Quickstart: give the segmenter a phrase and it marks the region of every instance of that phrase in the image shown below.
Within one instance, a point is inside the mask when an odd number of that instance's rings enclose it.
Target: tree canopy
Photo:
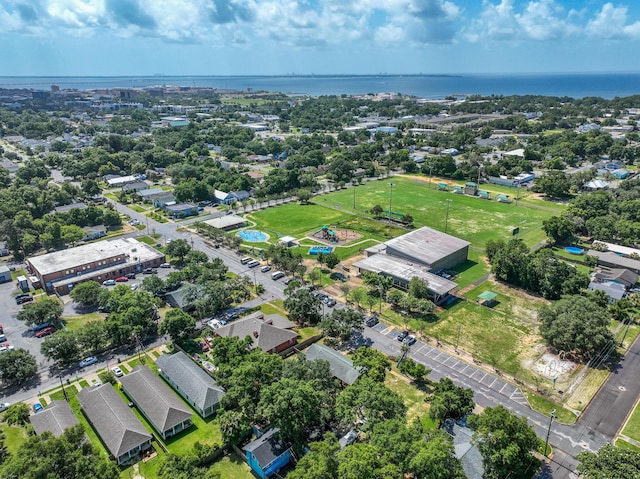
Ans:
[[[640,477],[640,453],[634,450],[624,449],[610,444],[606,444],[596,453],[585,451],[580,452],[577,457],[579,462],[577,469],[580,474],[586,479],[624,479]]]

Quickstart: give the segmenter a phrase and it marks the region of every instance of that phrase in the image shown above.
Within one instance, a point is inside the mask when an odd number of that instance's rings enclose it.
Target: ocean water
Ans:
[[[428,98],[442,98],[448,95],[462,94],[499,95],[538,95],[580,98],[591,96],[610,98],[640,94],[640,72],[624,73],[491,74],[429,75],[394,75],[274,76],[136,76],[100,77],[0,77],[0,88],[24,88],[40,90],[48,90],[53,83],[65,89],[130,88],[167,85],[193,87],[210,87],[225,90],[240,90],[267,91],[316,96],[329,95],[379,93],[393,92]]]

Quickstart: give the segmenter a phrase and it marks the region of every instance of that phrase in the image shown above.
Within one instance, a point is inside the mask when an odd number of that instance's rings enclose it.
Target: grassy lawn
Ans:
[[[159,242],[158,239],[154,238],[150,236],[142,236],[138,238],[137,239],[137,240],[149,245],[154,246]]]
[[[241,460],[236,454],[231,454],[223,457],[210,466],[209,470],[212,477],[230,478],[237,479],[254,479],[255,477],[252,473],[250,468],[246,462]]]
[[[152,445],[157,454],[155,457],[145,462],[141,461],[135,464],[122,469],[120,473],[120,479],[136,479],[141,476],[145,479],[157,479],[160,465],[165,454],[158,446],[155,440]],[[135,469],[137,465],[137,473]]]
[[[134,211],[139,213],[143,213],[147,211],[147,209],[137,204],[129,204],[128,207],[129,208]]]
[[[429,184],[417,179],[393,177],[393,209],[395,213],[410,214],[414,219],[415,226],[428,226],[444,231],[447,203],[449,199],[448,233],[469,241],[474,245],[482,247],[488,239],[511,238],[512,228],[520,227],[520,236],[527,244],[532,245],[542,240],[545,236],[541,229],[542,220],[561,212],[563,207],[550,202],[546,202],[525,197],[516,205],[483,200],[475,197],[454,194],[429,188]],[[388,210],[389,196],[389,180],[380,180],[366,183],[357,187],[356,196],[356,209],[353,208],[353,192],[351,188],[334,192],[317,199],[318,203],[346,211],[362,214],[377,204]],[[483,189],[502,193],[502,188],[493,188],[497,185],[483,185]]]
[[[4,443],[9,453],[15,453],[18,449],[22,443],[24,443],[27,439],[27,429],[23,427],[17,426],[11,426],[7,424],[3,423],[0,427],[0,431],[5,435]]]
[[[277,306],[270,302],[271,303],[264,303],[260,306],[260,310],[265,314],[286,314],[286,311],[282,308]]]
[[[273,240],[273,235],[279,236],[289,235],[297,237],[302,236],[311,231],[321,229],[323,225],[331,225],[344,218],[350,215],[332,209],[313,204],[302,205],[291,203],[267,209],[248,215],[248,218],[256,222],[257,226],[252,229],[257,229],[265,232],[271,234]]]
[[[580,383],[571,393],[564,402],[567,407],[575,410],[582,411],[597,392],[609,375],[609,371],[606,369],[590,369]]]
[[[572,424],[576,421],[577,417],[573,412],[566,409],[559,405],[540,396],[524,390],[524,393],[533,409],[548,416],[550,416],[552,410],[555,410],[555,421],[565,424]]]
[[[622,449],[626,449],[638,452],[640,452],[640,447],[639,447],[624,440],[625,439],[618,438],[615,442],[616,446],[621,448]]]
[[[70,316],[65,316],[63,319],[66,327],[70,330],[76,330],[82,328],[86,324],[92,321],[100,321],[104,320],[105,314],[97,312],[87,313],[89,314]]]
[[[622,431],[622,434],[628,437],[637,441],[640,441],[640,408],[637,404],[636,407],[631,415]]]
[[[467,261],[457,266],[451,270],[457,274],[453,279],[458,285],[458,289],[462,289],[470,285],[490,272],[490,266],[485,262],[483,253],[470,248]]]
[[[402,397],[407,408],[407,420],[409,423],[416,419],[423,420],[424,416],[428,416],[428,405],[425,401],[426,393],[419,390],[409,382],[407,378],[398,372],[394,370],[386,374],[385,385],[390,389]],[[433,422],[429,418],[429,423]]]
[[[305,340],[310,338],[321,333],[320,329],[319,328],[311,327],[308,327],[304,328],[294,328],[295,331],[300,335],[299,342],[305,341]]]

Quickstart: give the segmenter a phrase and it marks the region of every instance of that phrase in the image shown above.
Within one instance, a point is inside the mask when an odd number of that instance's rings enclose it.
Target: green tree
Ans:
[[[300,203],[304,204],[308,203],[312,196],[311,191],[310,191],[306,189],[298,189],[296,193],[297,198]]]
[[[325,255],[324,261],[328,268],[331,270],[336,267],[339,263],[340,261],[338,257],[335,253],[332,252]]]
[[[383,208],[379,205],[377,204],[370,209],[369,213],[375,217],[379,217],[382,216],[384,212]]]
[[[157,291],[164,289],[165,285],[164,281],[160,277],[156,275],[149,275],[142,280],[140,284],[141,285],[141,289],[150,293],[154,293]]]
[[[475,406],[473,399],[473,391],[470,389],[456,386],[449,378],[442,378],[439,382],[434,385],[430,405],[429,416],[435,420],[442,421],[447,418],[452,418],[456,420],[471,412]]]
[[[432,299],[428,289],[428,282],[421,278],[415,276],[411,278],[409,283],[408,292],[409,296],[419,299]]]
[[[543,221],[543,230],[552,243],[552,244],[565,243],[569,243],[573,239],[574,233],[574,225],[570,220],[562,216],[553,216]]]
[[[385,354],[369,346],[362,346],[357,349],[352,358],[354,367],[360,368],[363,375],[381,383],[385,380],[387,371],[391,370],[392,363]]]
[[[29,423],[30,409],[28,405],[24,403],[20,402],[12,405],[6,410],[3,416],[3,420],[10,425],[23,426]]]
[[[312,442],[309,446],[309,452],[302,457],[296,466],[295,470],[291,472],[287,475],[288,479],[336,479],[338,472],[338,454],[340,450],[340,446],[336,437],[332,432],[326,432],[322,441]]]
[[[109,461],[95,449],[91,441],[87,441],[84,430],[80,424],[68,429],[58,438],[47,432],[40,435],[29,437],[18,449],[0,468],[1,477],[30,479],[43,478],[85,479],[90,477],[97,479],[119,479],[119,472],[117,467],[114,463]]]
[[[613,341],[613,337],[609,327],[610,315],[606,308],[583,296],[569,296],[549,305],[543,306],[538,313],[540,333],[547,343],[558,351],[568,352],[577,357],[587,359]]]
[[[192,316],[180,309],[170,309],[166,314],[158,329],[160,334],[167,334],[175,341],[187,339],[195,330],[196,321]]]
[[[186,256],[191,250],[191,247],[188,242],[184,239],[178,239],[170,242],[166,247],[165,251],[168,256],[174,257],[178,258],[179,263],[183,263]]]
[[[350,339],[355,331],[363,331],[364,315],[360,312],[348,309],[333,310],[331,314],[324,317],[320,324],[323,331],[326,336],[337,339],[341,341],[346,341]]]
[[[481,414],[469,417],[469,424],[474,431],[473,438],[483,458],[484,474],[485,479],[502,479],[511,474],[516,477],[523,477],[527,471],[531,472],[537,468],[539,463],[531,454],[538,446],[538,439],[533,429],[528,424],[525,418],[520,418],[501,406],[493,408],[486,408]]]
[[[64,365],[68,365],[78,360],[81,353],[75,331],[65,330],[58,331],[54,334],[46,337],[41,344],[41,353],[50,360],[56,361]]]
[[[577,457],[579,462],[577,469],[584,479],[624,479],[640,477],[640,452],[628,449],[624,449],[611,444],[606,444],[596,453],[585,451],[580,452]]]
[[[552,171],[540,177],[536,177],[534,181],[534,191],[542,193],[551,198],[559,198],[567,196],[570,190],[571,184],[567,175],[561,171]]]
[[[456,458],[455,451],[452,440],[445,432],[439,431],[431,433],[428,437],[426,441],[421,441],[416,449],[410,457],[408,469],[416,478],[421,477],[433,479],[465,479],[466,476],[463,470],[460,460]]]
[[[284,306],[288,313],[289,319],[301,325],[314,325],[318,323],[320,319],[319,309],[321,304],[319,299],[312,295],[311,291],[306,288],[301,288],[292,292],[284,301]]]
[[[17,349],[3,352],[0,356],[0,380],[6,384],[19,384],[34,377],[37,373],[37,362],[34,356],[25,349],[19,348]]]
[[[345,427],[350,427],[360,422],[363,431],[368,431],[374,428],[376,424],[388,420],[405,418],[406,408],[401,397],[380,383],[368,377],[362,377],[352,385],[345,388],[339,395],[336,402],[336,417]]]
[[[230,443],[236,445],[240,443],[245,438],[251,434],[252,420],[243,410],[225,410],[219,414],[218,419],[223,439],[225,443]]]
[[[98,282],[94,281],[86,281],[75,286],[70,293],[70,296],[73,301],[85,307],[97,306],[102,288]]]
[[[17,319],[25,322],[27,326],[43,324],[48,322],[58,324],[62,316],[63,308],[62,304],[56,300],[46,298],[40,300],[37,302],[24,305],[22,309],[17,314]]]
[[[339,458],[339,462],[337,479],[402,479],[402,474],[397,465],[387,462],[384,452],[369,443],[356,443],[351,446],[346,448],[338,454]]]

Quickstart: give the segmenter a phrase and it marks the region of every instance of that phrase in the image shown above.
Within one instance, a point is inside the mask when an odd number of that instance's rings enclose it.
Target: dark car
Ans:
[[[409,334],[409,332],[405,330],[406,331],[403,331],[395,338],[399,341],[403,341]]]
[[[408,335],[403,341],[403,343],[408,345],[410,346],[416,343],[417,340],[415,336],[413,335]]]
[[[128,273],[124,275],[127,279],[135,279],[136,277],[136,273],[132,272],[133,273]]]
[[[33,300],[33,298],[29,295],[30,296],[16,297],[16,304],[20,305],[28,302],[32,302]]]
[[[157,269],[153,268],[147,268],[143,270],[143,274],[157,274]]]
[[[365,320],[365,325],[369,327],[372,327],[379,323],[378,317],[372,316]]]

